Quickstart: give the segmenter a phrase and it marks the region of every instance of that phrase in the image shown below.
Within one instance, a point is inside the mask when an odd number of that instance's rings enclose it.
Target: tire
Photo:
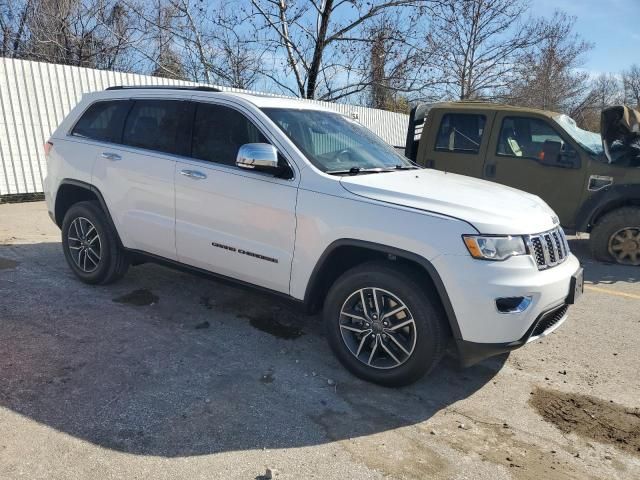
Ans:
[[[411,384],[430,372],[441,359],[445,352],[449,335],[444,312],[438,300],[424,288],[424,281],[410,270],[385,262],[367,262],[344,273],[331,287],[325,300],[323,313],[329,344],[340,362],[353,374],[365,380],[385,386],[393,387]],[[368,314],[362,312],[363,301],[359,291],[363,294],[368,306]],[[377,317],[373,299],[374,288],[378,302]],[[385,318],[385,314],[394,311],[398,312]],[[354,330],[363,330],[360,334]]]
[[[119,244],[117,234],[97,202],[85,201],[73,205],[67,212],[64,218],[62,226],[62,242],[63,250],[66,260],[74,274],[82,281],[88,284],[108,284],[117,281],[128,271],[129,261],[127,254]]]
[[[590,246],[593,257],[598,260],[605,262],[612,262],[625,265],[640,265],[640,207],[623,207],[608,213],[599,220],[591,231]]]

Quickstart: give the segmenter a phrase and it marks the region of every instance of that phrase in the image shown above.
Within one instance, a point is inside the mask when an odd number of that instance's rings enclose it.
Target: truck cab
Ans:
[[[568,115],[548,111],[475,101],[460,101],[417,106],[411,111],[405,155],[422,166],[496,182],[540,196],[558,215],[562,226],[569,231],[591,233],[590,245],[593,255],[599,260],[640,266],[640,113],[624,106],[612,107],[602,112],[601,134],[581,130]]]

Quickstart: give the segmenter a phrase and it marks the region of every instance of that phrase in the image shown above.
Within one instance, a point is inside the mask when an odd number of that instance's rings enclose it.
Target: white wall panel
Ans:
[[[43,146],[50,134],[85,93],[117,85],[192,85],[194,83],[127,73],[106,71],[4,58],[0,58],[0,195],[35,193],[43,192],[42,182],[46,172]],[[324,106],[344,114],[356,116],[360,122],[393,146],[404,145],[408,119],[407,115],[350,105],[310,100],[304,100]],[[218,87],[226,91],[242,91],[237,89]]]

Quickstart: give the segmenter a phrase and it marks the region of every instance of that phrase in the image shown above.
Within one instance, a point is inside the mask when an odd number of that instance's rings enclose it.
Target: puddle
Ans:
[[[304,332],[296,326],[281,323],[278,317],[282,316],[277,312],[266,312],[261,314],[255,315],[241,314],[240,317],[249,319],[251,325],[256,328],[262,331],[270,334],[276,337],[284,339],[295,339],[301,336]]]
[[[19,265],[19,262],[9,259],[1,257],[0,258],[0,270],[7,269],[12,269]]]
[[[138,289],[126,294],[119,297],[113,299],[114,302],[119,303],[127,304],[137,306],[146,306],[158,303],[159,299],[155,294],[146,289]]]
[[[614,445],[623,450],[640,455],[640,409],[631,409],[593,397],[542,389],[536,389],[530,400],[531,404],[545,420],[552,423],[564,433],[574,433],[584,438],[607,444]]]

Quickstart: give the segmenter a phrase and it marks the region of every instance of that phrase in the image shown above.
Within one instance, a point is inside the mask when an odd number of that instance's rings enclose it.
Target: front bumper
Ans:
[[[544,329],[542,322],[549,320],[547,315],[558,311],[566,306],[572,288],[571,277],[581,268],[576,256],[570,255],[563,263],[540,272],[531,256],[517,256],[502,262],[493,262],[476,260],[467,255],[443,255],[431,261],[440,276],[451,303],[458,329],[454,335],[463,364],[469,365],[489,356],[514,349],[549,333],[566,320],[566,308],[553,324]],[[529,297],[533,300],[524,312],[500,313],[496,307],[495,300],[503,297]]]
[[[460,339],[456,341],[457,351],[460,363],[464,368],[475,364],[487,358],[514,350],[521,347],[525,344],[543,337],[549,334],[559,327],[567,318],[569,305],[563,304],[539,315],[527,332],[522,338],[516,341],[507,343],[479,343],[467,341]]]

